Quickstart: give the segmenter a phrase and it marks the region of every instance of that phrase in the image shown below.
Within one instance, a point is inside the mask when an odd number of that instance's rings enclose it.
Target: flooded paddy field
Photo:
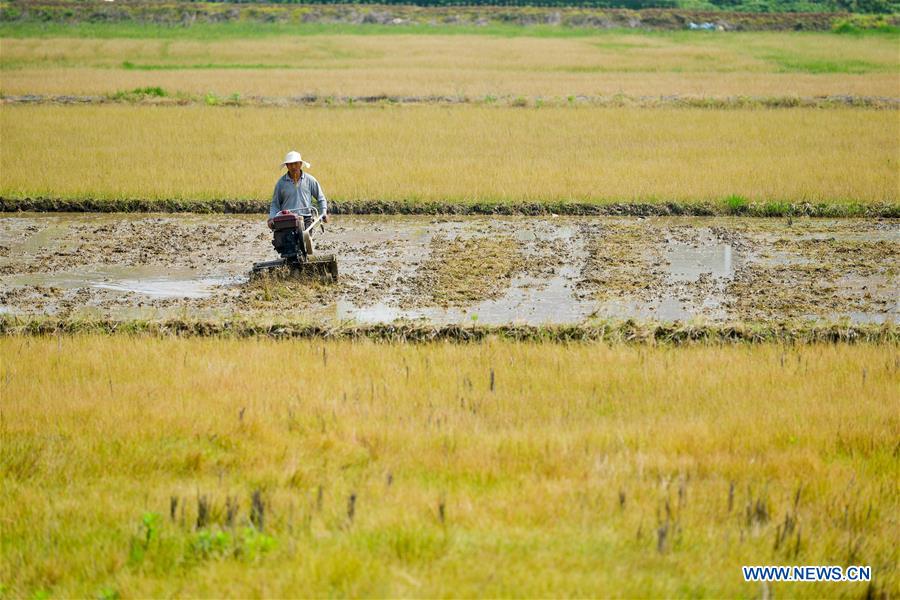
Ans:
[[[399,320],[433,323],[526,324],[578,323],[603,318],[629,318],[668,321],[765,321],[791,319],[831,320],[845,318],[857,323],[895,321],[900,313],[900,221],[719,218],[337,216],[316,239],[317,252],[337,254],[341,274],[338,282],[249,279],[252,262],[277,258],[262,215],[54,214],[21,213],[0,217],[0,312],[18,315],[48,314],[61,317],[168,318],[287,317],[320,321],[375,323]]]

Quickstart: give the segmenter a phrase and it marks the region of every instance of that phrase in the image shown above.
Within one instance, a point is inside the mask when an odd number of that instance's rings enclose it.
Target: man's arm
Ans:
[[[271,228],[271,220],[277,215],[281,208],[280,197],[278,188],[280,184],[276,183],[274,190],[270,207],[268,224]]]
[[[323,216],[323,221],[327,223],[327,200],[323,190],[322,191],[321,186],[316,179],[313,191],[318,201],[320,214]]]

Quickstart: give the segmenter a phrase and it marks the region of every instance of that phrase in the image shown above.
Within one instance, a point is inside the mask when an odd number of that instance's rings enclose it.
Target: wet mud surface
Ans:
[[[855,220],[708,218],[338,216],[316,239],[316,252],[337,255],[341,274],[338,283],[272,278],[248,279],[252,262],[277,259],[262,217],[254,215],[68,214],[19,213],[0,216],[0,313],[81,318],[288,318],[334,323],[380,323],[398,320],[432,323],[537,324],[581,323],[604,318],[629,318],[668,321],[760,321],[849,319],[859,323],[896,322],[900,309],[900,220]]]

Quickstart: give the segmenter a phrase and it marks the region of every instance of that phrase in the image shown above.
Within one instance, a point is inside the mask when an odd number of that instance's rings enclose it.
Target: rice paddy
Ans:
[[[833,95],[897,97],[900,93],[900,69],[894,37],[857,37],[818,33],[799,34],[759,32],[711,35],[608,33],[576,38],[500,38],[482,35],[306,35],[234,40],[30,38],[5,38],[0,59],[1,89],[4,94],[106,94],[146,87],[160,87],[171,94],[205,94],[279,97],[312,94],[324,97],[382,95],[420,96],[439,95],[481,99],[500,96],[558,98],[573,96],[723,96],[794,97]]]
[[[851,109],[732,110],[563,108],[551,107],[520,109],[476,106],[444,107],[439,106],[276,109],[215,107],[48,107],[6,106],[0,114],[4,140],[0,164],[3,174],[0,192],[4,197],[135,198],[266,199],[275,183],[284,148],[300,147],[331,200],[371,199],[470,203],[479,201],[688,202],[721,200],[734,194],[750,200],[845,203],[896,203],[898,195],[897,165],[900,154],[900,123],[895,112]],[[47,148],[67,149],[53,154],[49,165]]]

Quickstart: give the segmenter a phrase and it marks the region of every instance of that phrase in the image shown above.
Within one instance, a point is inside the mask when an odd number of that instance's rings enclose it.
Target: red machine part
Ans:
[[[295,214],[289,211],[282,211],[273,218],[269,220],[269,226],[274,230],[295,229],[299,227],[300,223],[300,218]]]

